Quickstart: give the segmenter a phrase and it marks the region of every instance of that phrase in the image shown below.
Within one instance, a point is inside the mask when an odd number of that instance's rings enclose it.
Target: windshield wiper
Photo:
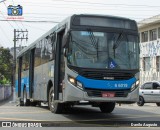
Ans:
[[[125,33],[121,32],[118,37],[114,43],[113,47],[114,55],[114,59],[115,57],[115,52],[116,48],[120,45],[121,41],[122,40],[124,36],[122,35]]]
[[[119,45],[124,36],[123,37],[123,33],[124,32],[120,33],[113,46],[114,51]]]
[[[97,60],[98,58],[98,45],[99,41],[98,37],[96,41],[96,37],[94,35],[92,30],[91,29],[87,29],[88,33],[90,34],[89,37],[91,41],[91,45],[96,49],[97,55]]]

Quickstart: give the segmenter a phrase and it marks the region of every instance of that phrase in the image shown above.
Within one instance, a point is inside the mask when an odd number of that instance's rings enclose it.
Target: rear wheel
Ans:
[[[105,103],[101,103],[99,107],[101,111],[101,112],[106,113],[110,113],[114,110],[115,106],[115,102],[103,102]]]
[[[52,87],[49,92],[49,94],[48,105],[51,112],[56,113],[58,114],[59,112],[59,114],[62,113],[63,108],[64,104],[63,103],[59,103],[54,101],[54,92],[53,87]]]
[[[142,96],[141,97],[140,95],[139,100],[137,103],[138,106],[143,106],[144,104],[144,100]]]
[[[160,102],[155,104],[158,106],[159,107],[160,106]]]

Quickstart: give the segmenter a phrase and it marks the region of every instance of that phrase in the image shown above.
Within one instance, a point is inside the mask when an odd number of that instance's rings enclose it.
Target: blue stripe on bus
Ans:
[[[136,78],[132,78],[128,80],[98,80],[90,79],[83,77],[79,75],[80,76],[77,76],[76,80],[82,83],[84,88],[94,89],[98,89],[111,90],[117,90],[122,89],[120,90],[130,89],[132,85],[136,82]]]
[[[23,77],[21,80],[21,90],[22,92],[25,84],[26,86],[26,90],[28,93],[29,89],[29,77]],[[16,80],[16,90],[15,88],[17,94],[18,92],[18,80]]]

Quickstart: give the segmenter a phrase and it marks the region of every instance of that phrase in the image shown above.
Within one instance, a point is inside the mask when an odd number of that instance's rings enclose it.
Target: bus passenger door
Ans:
[[[59,100],[59,93],[63,92],[62,91],[62,83],[64,79],[64,74],[65,76],[64,69],[65,71],[64,66],[65,66],[64,59],[62,44],[62,40],[64,33],[65,29],[62,30],[57,33],[56,51],[55,60],[55,65],[54,80],[54,100]]]
[[[21,78],[22,64],[22,57],[19,58],[18,69],[18,97],[21,97]]]
[[[33,84],[34,80],[34,59],[35,49],[32,49],[30,55],[30,60],[29,73],[29,95],[31,99],[33,95],[32,96],[33,92],[33,88],[34,82]]]

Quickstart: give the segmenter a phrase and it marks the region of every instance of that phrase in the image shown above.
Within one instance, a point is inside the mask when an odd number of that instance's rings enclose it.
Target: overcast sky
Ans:
[[[4,47],[13,47],[13,30],[16,29],[28,30],[28,38],[29,38],[28,42],[23,41],[21,46],[27,46],[38,38],[43,34],[56,25],[56,23],[52,23],[46,22],[45,23],[39,22],[31,22],[27,23],[23,21],[52,21],[59,22],[66,18],[69,15],[78,13],[79,14],[85,13],[90,14],[99,14],[112,15],[126,17],[139,21],[160,14],[160,0],[91,0],[37,0],[6,0],[5,3],[1,2],[0,5],[0,20],[5,20],[8,18],[7,11],[7,7],[10,5],[21,5],[23,8],[23,18],[22,22],[14,22],[0,21],[0,44]],[[21,45],[21,44],[20,40],[17,44],[17,46]]]

